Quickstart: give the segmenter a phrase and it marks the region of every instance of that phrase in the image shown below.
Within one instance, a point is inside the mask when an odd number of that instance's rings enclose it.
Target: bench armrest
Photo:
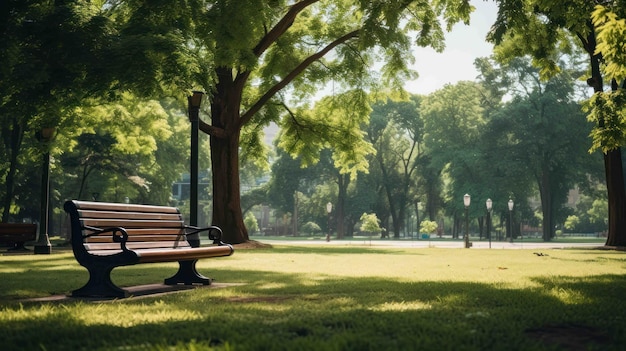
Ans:
[[[220,227],[214,226],[210,226],[203,228],[193,226],[185,225],[186,235],[196,234],[201,232],[208,231],[209,240],[213,240],[213,244],[222,245],[226,245],[221,241],[222,235],[222,231]]]
[[[125,228],[119,227],[99,228],[86,226],[82,228],[88,230],[94,231],[91,233],[83,236],[83,238],[86,238],[99,235],[110,232],[112,234],[112,238],[113,242],[120,243],[122,251],[129,251],[126,246],[126,243],[128,240],[129,235]]]

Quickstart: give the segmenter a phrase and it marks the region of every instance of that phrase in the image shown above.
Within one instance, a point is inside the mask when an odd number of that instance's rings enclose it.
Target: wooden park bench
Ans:
[[[124,297],[130,296],[129,292],[115,285],[110,276],[112,270],[117,267],[145,263],[168,262],[179,262],[179,268],[177,273],[163,282],[168,285],[186,284],[184,285],[200,284],[207,285],[211,284],[211,279],[203,276],[197,272],[195,265],[198,259],[231,255],[234,251],[232,246],[221,242],[222,230],[216,226],[201,228],[185,225],[181,214],[176,207],[80,201],[67,201],[64,206],[65,211],[69,214],[71,230],[71,243],[74,255],[79,264],[85,267],[89,273],[89,280],[83,287],[72,292],[72,296]],[[192,247],[187,236],[206,231],[213,242],[212,246]]]
[[[9,245],[8,250],[26,250],[25,245],[26,242],[36,240],[37,224],[17,223],[0,223],[0,243]]]

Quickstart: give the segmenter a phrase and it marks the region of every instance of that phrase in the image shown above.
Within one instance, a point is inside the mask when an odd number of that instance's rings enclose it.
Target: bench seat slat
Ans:
[[[190,247],[187,241],[180,241],[178,242],[169,241],[165,242],[128,242],[126,245],[127,249],[132,250],[151,248],[174,249],[182,247]],[[111,242],[107,243],[88,243],[84,244],[85,247],[90,253],[94,250],[121,250],[121,246],[120,243],[114,243]]]
[[[168,262],[184,260],[190,260],[214,257],[229,256],[233,251],[231,246],[223,245],[225,246],[214,246],[198,248],[161,249],[140,249],[134,250],[139,259],[139,263],[147,263]],[[92,250],[91,253],[98,256],[110,256],[122,253],[122,250]]]
[[[217,246],[194,248],[186,248],[162,250],[158,249],[152,250],[149,249],[145,250],[136,250],[135,252],[138,254],[140,263],[144,263],[165,262],[181,260],[188,260],[215,257],[227,256],[233,253],[232,247],[228,245],[221,246]]]

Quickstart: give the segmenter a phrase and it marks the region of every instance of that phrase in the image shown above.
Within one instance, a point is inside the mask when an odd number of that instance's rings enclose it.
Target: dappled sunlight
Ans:
[[[565,305],[572,305],[581,304],[589,302],[589,298],[582,293],[578,291],[572,289],[560,288],[554,288],[547,291],[545,294],[556,299]]]
[[[387,302],[368,308],[373,311],[383,312],[390,311],[398,311],[402,312],[405,311],[426,310],[431,309],[433,305],[417,300],[415,301],[388,302]]]
[[[155,324],[167,322],[184,321],[191,321],[203,319],[201,314],[196,311],[187,309],[182,309],[177,305],[159,300],[149,304],[132,305],[122,304],[118,304],[111,308],[111,307],[101,304],[94,308],[91,313],[77,316],[84,325],[98,325],[103,324],[120,327],[131,327],[146,324]],[[125,316],[120,319],[119,316]]]
[[[166,322],[187,321],[199,320],[203,318],[197,311],[182,309],[178,305],[166,303],[160,300],[149,304],[131,305],[127,304],[105,303],[94,304],[82,303],[67,305],[52,305],[44,304],[36,308],[30,308],[26,309],[22,307],[16,309],[6,308],[2,310],[2,320],[6,322],[25,322],[50,319],[54,317],[67,321],[72,320],[73,324],[77,323],[88,326],[106,325],[116,327],[131,327],[148,324],[157,324]]]
[[[262,290],[278,289],[285,288],[287,285],[283,283],[280,283],[268,282],[258,285],[257,284],[257,289]]]

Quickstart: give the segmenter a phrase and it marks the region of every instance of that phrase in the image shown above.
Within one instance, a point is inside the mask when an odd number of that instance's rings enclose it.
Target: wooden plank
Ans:
[[[81,218],[92,218],[115,219],[135,219],[166,220],[182,221],[182,216],[178,213],[166,213],[144,212],[123,212],[107,211],[85,210],[78,210],[79,214]]]
[[[181,221],[157,220],[135,220],[113,219],[100,219],[84,218],[80,220],[83,227],[88,226],[100,228],[118,227],[129,228],[182,228],[184,223]]]
[[[74,202],[79,210],[94,210],[109,211],[132,212],[144,212],[179,213],[178,209],[174,207],[148,205],[126,204],[116,203],[98,202],[78,201],[74,201]]]

